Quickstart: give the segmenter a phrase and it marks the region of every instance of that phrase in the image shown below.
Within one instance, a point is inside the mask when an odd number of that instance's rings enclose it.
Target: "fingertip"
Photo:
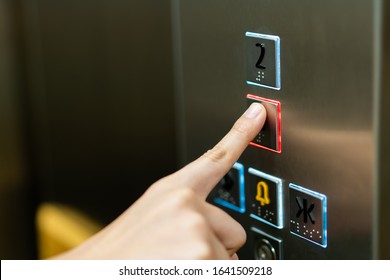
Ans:
[[[258,134],[265,122],[266,118],[266,109],[262,104],[258,102],[253,102],[248,108],[241,117],[237,120],[232,129],[232,131],[238,132],[241,136],[244,142],[248,142],[254,138],[256,134]]]
[[[265,116],[265,109],[263,105],[261,103],[257,102],[253,102],[244,113],[243,116],[247,117],[248,118],[253,119],[259,116],[263,113]]]

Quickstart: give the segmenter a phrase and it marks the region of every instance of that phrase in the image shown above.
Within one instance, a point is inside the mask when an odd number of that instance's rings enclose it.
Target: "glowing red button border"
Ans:
[[[265,146],[263,146],[253,142],[250,142],[250,145],[264,149],[278,153],[282,153],[281,126],[281,103],[278,101],[253,95],[251,94],[247,94],[247,99],[254,100],[256,101],[270,103],[276,106],[277,110],[277,142],[276,146],[277,148],[276,150]]]

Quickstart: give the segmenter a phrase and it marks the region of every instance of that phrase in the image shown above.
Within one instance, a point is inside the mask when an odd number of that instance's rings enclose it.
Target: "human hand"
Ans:
[[[56,257],[58,259],[233,259],[237,258],[236,251],[245,243],[246,234],[241,225],[220,209],[206,202],[206,198],[210,192],[238,159],[249,143],[261,129],[265,121],[266,115],[264,107],[258,103],[253,103],[243,115],[239,118],[226,136],[213,148],[196,160],[174,173],[156,182],[130,207],[112,223],[78,247]]]

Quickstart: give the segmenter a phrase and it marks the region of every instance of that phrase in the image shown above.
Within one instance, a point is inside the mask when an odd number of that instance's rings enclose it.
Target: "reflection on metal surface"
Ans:
[[[283,153],[275,153],[250,145],[239,160],[244,165],[274,176],[286,182],[283,190],[287,192],[289,182],[327,196],[327,244],[325,248],[291,234],[289,225],[281,229],[259,221],[259,208],[253,210],[252,206],[269,207],[274,201],[270,195],[270,204],[262,206],[255,198],[259,180],[252,180],[247,172],[246,192],[249,215],[232,214],[247,229],[259,225],[271,235],[284,241],[283,259],[367,259],[379,256],[374,249],[389,244],[386,233],[390,232],[388,209],[383,206],[390,197],[386,186],[389,176],[386,170],[389,159],[388,139],[389,99],[387,80],[378,78],[387,75],[389,66],[381,67],[378,62],[388,61],[388,53],[378,52],[380,44],[390,45],[387,29],[390,18],[390,5],[385,1],[358,1],[348,0],[336,3],[328,1],[263,1],[203,0],[195,1],[173,1],[179,7],[177,16],[180,20],[181,80],[180,97],[184,108],[181,117],[186,127],[183,131],[188,162],[219,139],[247,106],[246,93],[277,101],[283,104]],[[259,82],[267,78],[269,48],[262,42],[250,42],[252,57],[248,63],[248,37],[242,35],[247,31],[259,34],[276,34],[280,39],[280,62],[283,69],[280,91],[265,87],[256,87],[248,83],[248,65],[253,66],[253,80]],[[310,201],[311,197],[295,194],[293,201],[288,195],[281,204],[289,218],[291,203],[294,207],[293,211],[310,225],[319,223],[318,217],[313,214],[318,210],[319,201]],[[241,249],[243,258],[253,258],[254,237],[249,236],[248,243]],[[374,196],[383,203],[373,203]],[[266,181],[270,192],[272,183]],[[369,34],[363,40],[361,34]],[[376,251],[387,252],[382,249]]]

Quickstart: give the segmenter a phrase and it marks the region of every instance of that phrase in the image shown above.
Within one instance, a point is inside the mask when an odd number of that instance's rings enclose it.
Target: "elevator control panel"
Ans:
[[[325,248],[327,247],[327,196],[311,189],[302,187],[279,176],[258,168],[245,162],[235,163],[231,170],[223,177],[211,194],[215,203],[246,216],[249,220],[248,227],[249,244],[252,257],[259,260],[270,260],[283,259],[284,246],[292,240],[301,240]],[[246,32],[247,76],[247,86],[258,86],[276,90],[280,90],[280,38],[277,36]],[[282,122],[281,101],[272,98],[272,91],[267,90],[266,97],[253,94],[245,94],[246,102],[248,107],[254,102],[262,103],[267,112],[267,117],[263,128],[250,143],[250,145],[273,153],[277,156],[282,153]]]
[[[247,65],[247,84],[280,90],[281,86],[280,61],[280,39],[278,36],[262,34],[250,32],[246,32],[246,43]]]
[[[274,152],[281,153],[282,148],[281,127],[281,103],[278,101],[256,96],[248,93],[247,98],[248,107],[252,102],[258,102],[262,104],[265,108],[267,112],[267,118],[262,130],[258,134],[253,140],[250,144],[257,147],[266,149]]]
[[[324,248],[327,248],[327,196],[313,190],[302,187],[294,183],[285,184],[283,179],[254,168],[250,166],[246,166],[242,163],[236,162],[229,172],[221,179],[210,195],[214,203],[244,215],[251,219],[251,227],[253,254],[253,258],[258,259],[282,259],[284,242],[279,234],[272,234],[267,231],[272,228],[278,232],[286,231],[295,238],[301,238],[311,243]]]

